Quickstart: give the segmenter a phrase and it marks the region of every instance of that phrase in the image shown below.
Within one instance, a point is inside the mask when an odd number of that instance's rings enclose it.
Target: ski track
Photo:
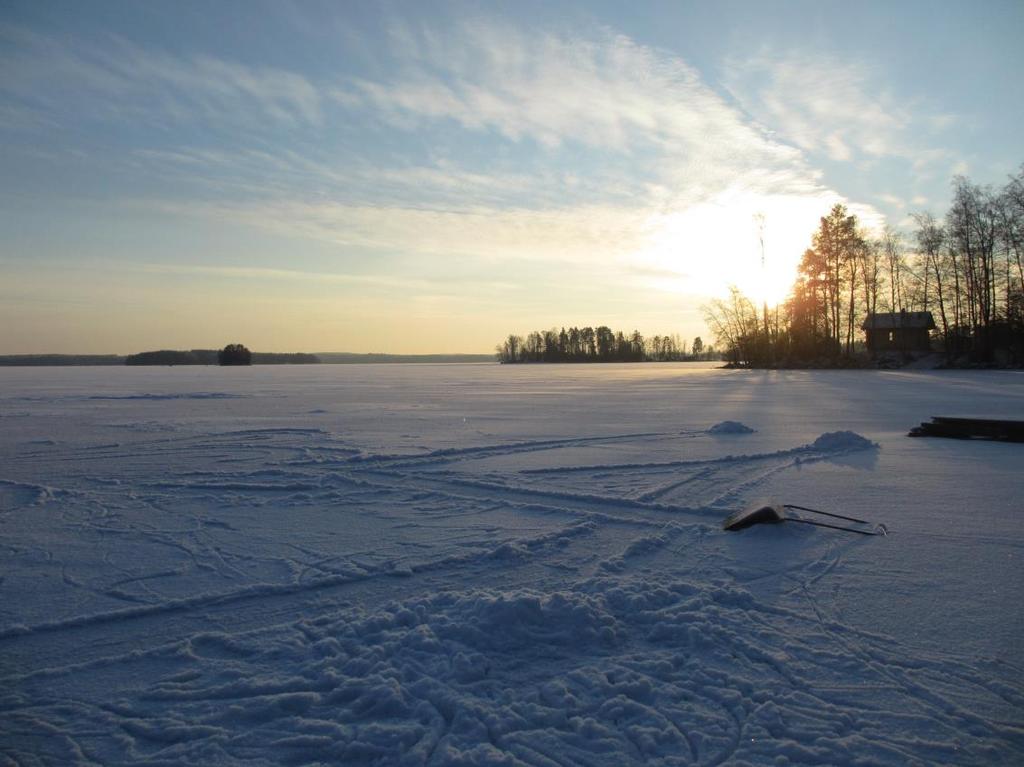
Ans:
[[[978,764],[1024,762],[1022,670],[1000,660],[920,648],[911,656],[890,637],[856,630],[831,611],[822,585],[837,581],[845,552],[864,542],[787,530],[814,558],[762,571],[708,546],[726,508],[742,504],[775,475],[851,452],[841,442],[803,445],[760,453],[650,461],[582,463],[574,452],[659,443],[665,450],[709,440],[704,430],[607,434],[376,454],[321,428],[255,428],[150,438],[160,428],[127,429],[136,435],[130,441],[70,447],[54,442],[11,454],[0,482],[0,552],[15,571],[42,578],[49,604],[9,603],[0,613],[0,760],[15,764],[299,764],[510,765],[695,764]],[[240,394],[198,393],[89,396],[90,400],[150,402],[233,399]],[[501,460],[547,453],[545,467],[502,467]],[[0,579],[9,599],[25,578]],[[759,597],[766,583],[780,588],[777,602]],[[297,542],[282,534],[294,524],[308,528]],[[446,534],[421,538],[418,531],[437,528]],[[109,692],[100,700],[90,693],[98,683]]]

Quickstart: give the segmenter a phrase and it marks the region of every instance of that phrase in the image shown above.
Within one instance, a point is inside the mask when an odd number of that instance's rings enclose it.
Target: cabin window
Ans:
[[[894,340],[894,335],[895,337],[894,331],[889,331],[888,334],[888,342],[892,343]]]

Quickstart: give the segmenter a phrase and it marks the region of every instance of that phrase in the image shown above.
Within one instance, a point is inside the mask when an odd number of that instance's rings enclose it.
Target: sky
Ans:
[[[214,348],[237,341],[259,351],[490,352],[507,334],[577,324],[709,340],[700,307],[735,284],[758,301],[782,299],[819,219],[836,201],[846,205],[870,232],[886,224],[910,232],[915,210],[944,215],[954,174],[998,186],[1024,162],[1020,128],[1024,121],[1024,2],[518,2],[78,2],[0,0],[0,353],[127,353],[160,348]]]

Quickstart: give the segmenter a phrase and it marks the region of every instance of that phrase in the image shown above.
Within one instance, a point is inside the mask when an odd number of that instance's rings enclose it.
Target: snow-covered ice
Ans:
[[[582,366],[397,365],[224,368],[74,368],[0,369],[0,764],[674,765],[691,764],[1024,764],[1023,449],[1021,445],[905,437],[916,423],[944,413],[1024,419],[1024,375],[1013,372],[802,371],[752,372],[669,364]],[[728,512],[765,496],[886,524],[889,536],[870,538],[800,525],[760,526],[729,534],[719,525]]]

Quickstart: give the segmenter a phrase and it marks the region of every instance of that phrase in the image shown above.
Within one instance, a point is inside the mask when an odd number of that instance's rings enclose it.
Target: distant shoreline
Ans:
[[[398,354],[372,353],[316,353],[323,364],[364,364],[387,363],[480,363],[487,362],[497,364],[495,354]]]
[[[402,354],[329,352],[314,354],[320,364],[370,364],[393,363],[496,363],[495,354]],[[80,366],[127,366],[128,355],[25,354],[17,355],[0,355],[0,367],[57,367]],[[253,365],[307,364],[311,363],[286,363],[263,360],[291,356],[286,353],[262,353],[254,352]],[[147,366],[165,367],[168,365],[156,364]],[[205,366],[193,364],[172,366]]]

